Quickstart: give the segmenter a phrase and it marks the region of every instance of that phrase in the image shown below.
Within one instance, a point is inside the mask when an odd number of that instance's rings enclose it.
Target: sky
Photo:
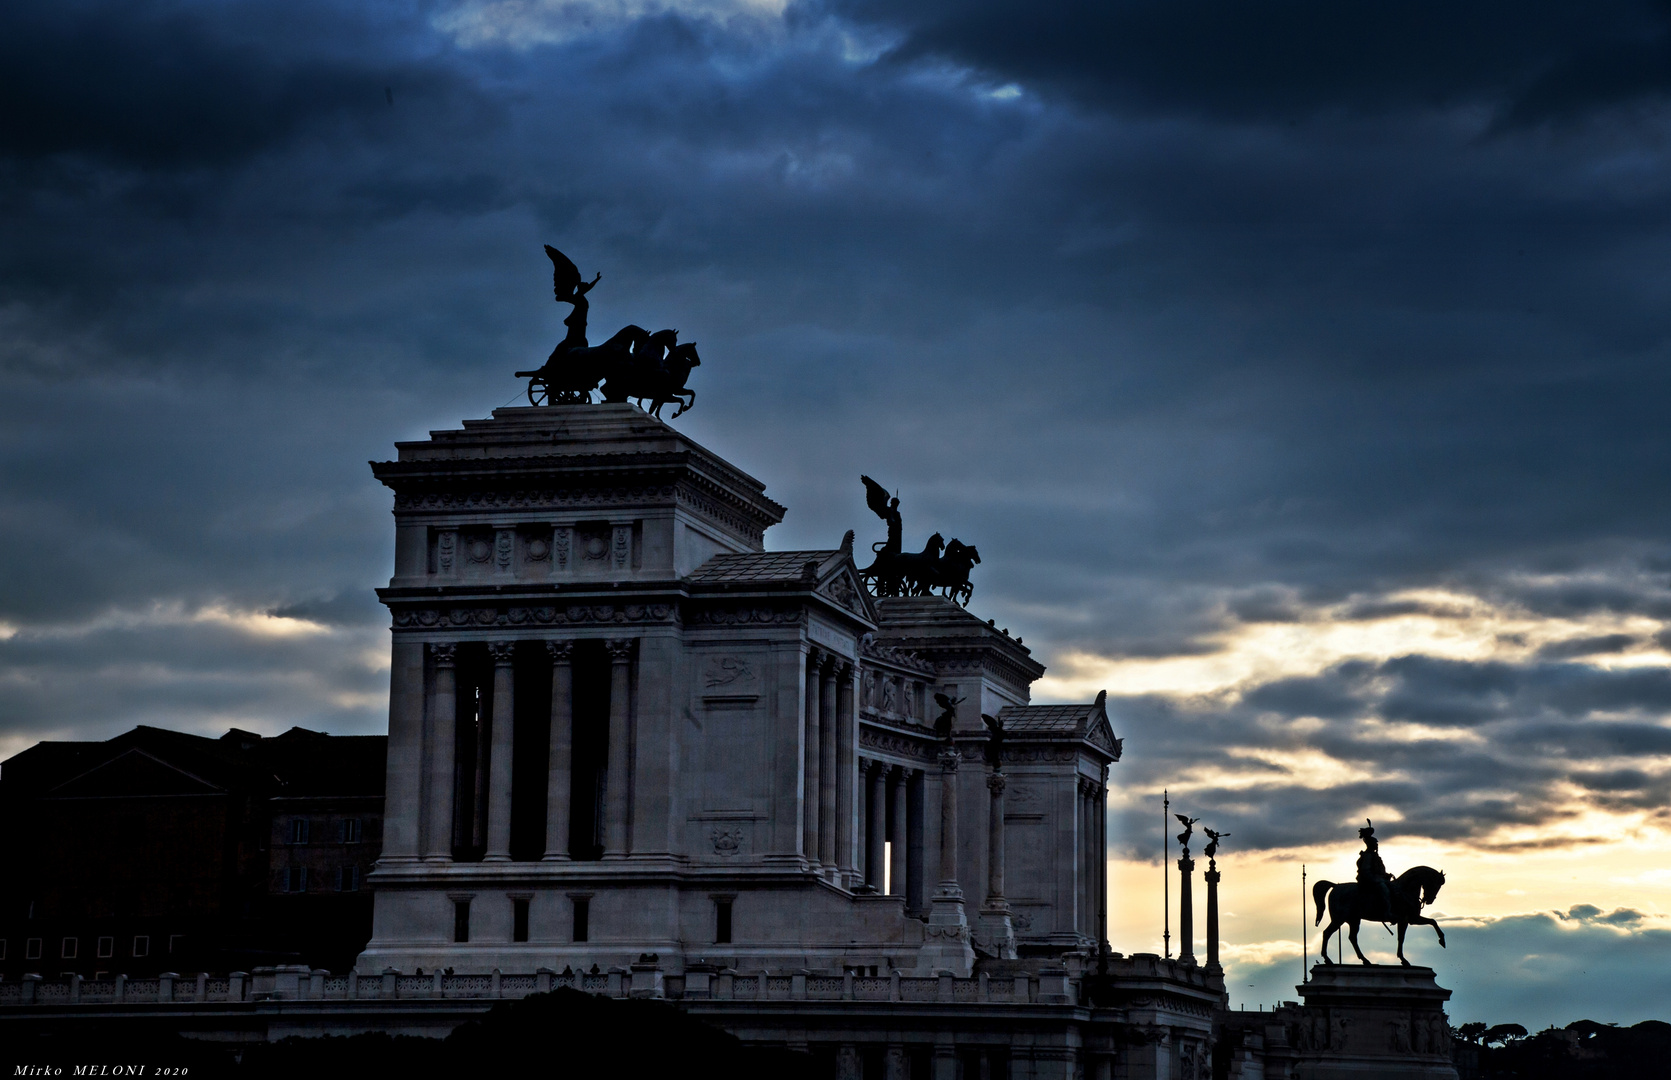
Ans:
[[[0,538],[0,756],[45,739],[103,739],[142,723],[187,730],[381,732],[386,722],[388,624],[371,591],[391,570],[390,498],[365,467],[393,444],[520,400],[514,370],[537,365],[563,333],[542,243],[604,277],[591,296],[591,325],[672,326],[702,347],[695,409],[675,425],[763,480],[789,512],[769,548],[832,547],[848,527],[882,534],[862,502],[861,471],[900,491],[908,546],[935,530],[981,547],[972,611],[1020,634],[1048,668],[1035,701],[1088,700],[1103,688],[1125,749],[1110,795],[1111,947],[1128,953],[1161,949],[1161,797],[1223,832],[1226,960],[1233,1004],[1291,1000],[1302,970],[1300,877],[1350,880],[1358,825],[1373,817],[1388,865],[1443,868],[1447,949],[1418,927],[1407,951],[1453,991],[1452,1022],[1625,1022],[1671,1014],[1671,509],[1664,496],[1671,289],[1671,9],[1634,2],[1351,5],[1293,0],[1024,4],[1016,0],[220,0],[22,0],[0,6]],[[1370,925],[1364,947],[1386,960],[1392,940]]]

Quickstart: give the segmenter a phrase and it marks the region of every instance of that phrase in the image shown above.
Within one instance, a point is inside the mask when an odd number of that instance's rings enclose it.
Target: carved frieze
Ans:
[[[930,763],[934,758],[935,745],[931,740],[918,738],[861,725],[859,735],[860,747],[864,750]]]
[[[718,625],[761,624],[794,625],[801,623],[804,616],[800,608],[792,608],[776,610],[756,607],[703,607],[690,613],[686,620],[693,625]]]
[[[619,623],[656,623],[677,621],[678,607],[668,604],[657,603],[642,605],[571,605],[561,608],[547,606],[535,607],[464,607],[448,608],[400,605],[393,610],[393,625],[400,629],[421,629],[440,626],[453,627],[484,627],[514,625],[577,625]]]

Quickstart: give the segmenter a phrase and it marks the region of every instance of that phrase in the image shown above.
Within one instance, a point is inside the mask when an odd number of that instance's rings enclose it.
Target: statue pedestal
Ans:
[[[1297,1058],[1292,1074],[1296,1080],[1456,1080],[1458,1075],[1452,1064],[1448,1024],[1443,1006],[1452,993],[1436,984],[1432,968],[1373,965],[1318,965],[1313,967],[1310,981],[1296,987],[1305,1004],[1278,1010]]]
[[[974,933],[974,946],[981,953],[996,959],[1009,960],[1017,959],[1016,943],[1010,911],[1006,903],[1000,900],[996,905],[989,903],[980,909]]]
[[[967,921],[962,891],[955,881],[941,881],[932,900],[929,917],[924,928],[924,942],[918,953],[918,973],[927,975],[946,969],[959,977],[968,977],[972,971],[974,959],[971,930]]]

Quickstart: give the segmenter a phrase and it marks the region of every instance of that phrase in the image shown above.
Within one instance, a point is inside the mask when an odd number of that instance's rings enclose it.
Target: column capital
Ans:
[[[605,642],[606,648],[613,662],[618,663],[624,663],[630,659],[636,640],[631,638],[623,639],[609,639]]]
[[[1001,795],[1005,789],[1006,783],[1006,777],[1000,772],[989,772],[985,779],[986,785],[994,796]]]
[[[834,678],[841,658],[837,655],[827,650],[822,650],[820,654],[819,668],[821,676],[828,678]]]
[[[954,773],[958,771],[960,761],[960,757],[955,749],[944,749],[938,755],[937,760],[942,773]]]
[[[430,654],[437,667],[454,667],[456,662],[456,645],[452,643],[431,643],[429,646]]]
[[[557,663],[567,663],[571,660],[574,644],[573,640],[566,639],[564,640],[547,640],[543,643],[552,660]]]
[[[515,642],[509,641],[494,641],[488,643],[488,649],[495,666],[510,666],[514,661]]]

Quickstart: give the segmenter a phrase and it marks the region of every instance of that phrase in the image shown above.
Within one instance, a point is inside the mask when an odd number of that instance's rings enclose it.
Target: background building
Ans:
[[[140,976],[165,971],[228,970],[266,963],[307,963],[344,969],[369,935],[371,899],[364,885],[381,845],[385,737],[333,737],[296,727],[273,739],[234,729],[218,740],[143,726],[104,742],[41,742],[0,765],[0,811],[9,824],[4,841],[6,873],[0,883],[0,975],[14,979],[25,973]]]

